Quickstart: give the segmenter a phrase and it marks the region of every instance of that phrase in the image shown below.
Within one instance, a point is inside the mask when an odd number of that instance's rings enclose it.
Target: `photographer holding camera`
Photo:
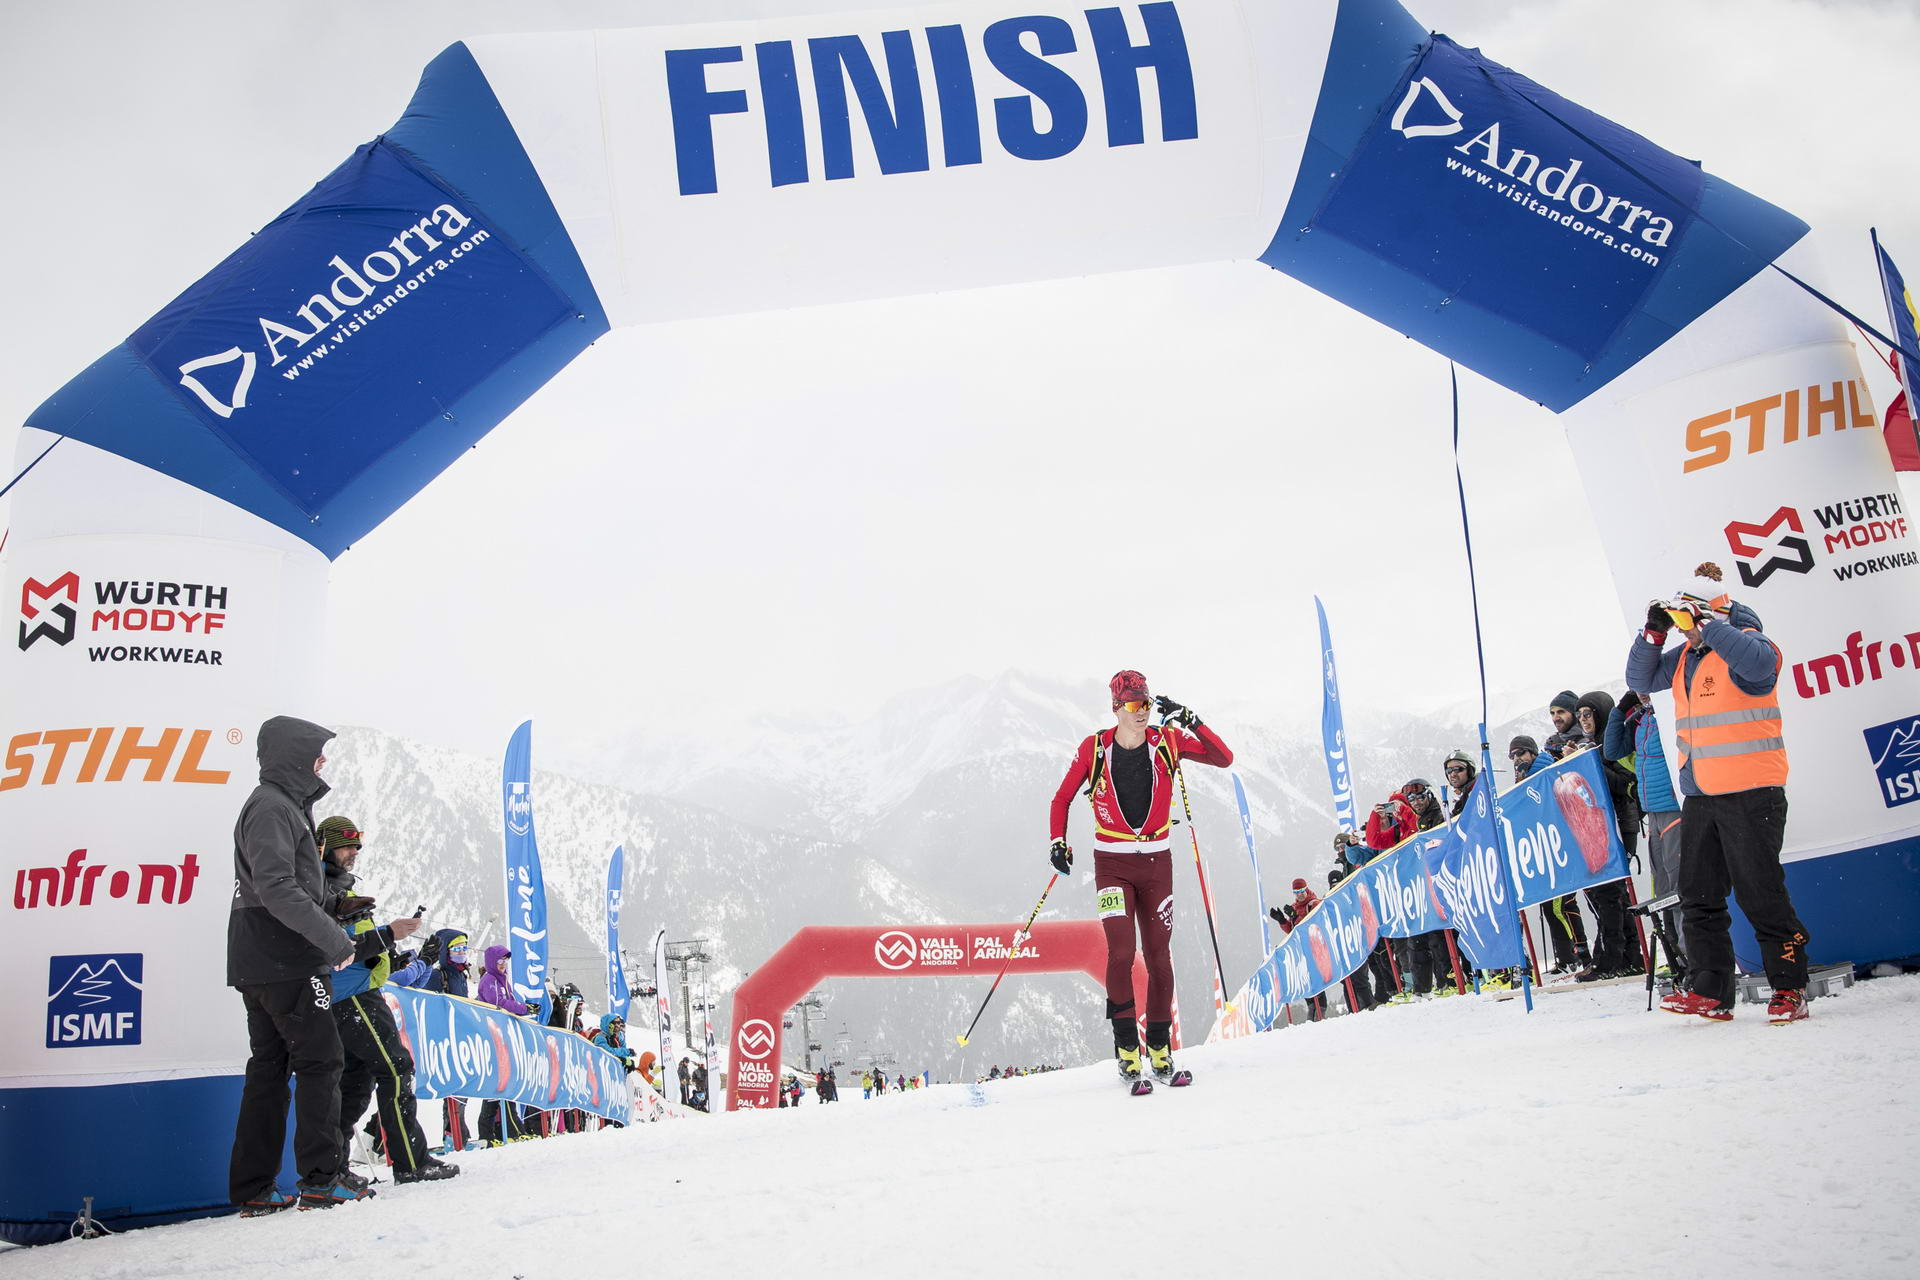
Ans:
[[[1780,857],[1788,806],[1784,788],[1789,769],[1776,686],[1784,658],[1752,610],[1722,594],[1708,600],[1684,591],[1671,600],[1650,601],[1644,627],[1631,643],[1625,671],[1628,687],[1643,696],[1669,685],[1675,701],[1674,726],[1682,811],[1679,890],[1691,965],[1690,990],[1677,990],[1661,1003],[1666,1011],[1720,1022],[1732,1019],[1736,985],[1727,898],[1731,890],[1754,928],[1773,992],[1768,1021],[1778,1026],[1806,1018],[1807,935],[1789,898]],[[1719,568],[1703,563],[1696,572],[1718,583]],[[1664,648],[1675,628],[1686,638],[1681,648]]]
[[[377,927],[373,916],[374,898],[354,895],[356,862],[362,851],[363,834],[349,818],[334,815],[318,827],[329,890],[338,896],[334,910],[354,948],[353,961],[332,975],[332,1010],[345,1056],[340,1079],[339,1137],[344,1168],[355,1124],[371,1098],[377,1095],[379,1120],[397,1184],[456,1177],[459,1168],[431,1157],[416,1118],[412,1058],[380,990],[395,967],[405,968],[405,960],[392,954],[393,945],[420,929],[419,917],[403,917]]]

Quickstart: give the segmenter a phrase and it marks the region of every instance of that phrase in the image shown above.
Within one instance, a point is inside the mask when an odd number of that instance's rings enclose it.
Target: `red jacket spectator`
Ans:
[[[1368,846],[1377,852],[1389,849],[1418,832],[1419,824],[1416,814],[1401,792],[1395,791],[1389,800],[1369,813],[1365,832]],[[1389,811],[1391,818],[1382,815],[1383,808]]]

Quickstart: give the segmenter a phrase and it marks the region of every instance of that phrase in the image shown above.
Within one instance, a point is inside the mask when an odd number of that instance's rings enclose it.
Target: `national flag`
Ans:
[[[1920,433],[1914,418],[1915,388],[1920,385],[1920,313],[1899,271],[1877,239],[1877,230],[1871,233],[1895,346],[1888,358],[1902,391],[1885,414],[1884,433],[1895,469],[1899,471],[1920,471]]]

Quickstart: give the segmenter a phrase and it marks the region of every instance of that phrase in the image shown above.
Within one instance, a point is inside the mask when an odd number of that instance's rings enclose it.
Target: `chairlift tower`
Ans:
[[[709,939],[692,939],[666,942],[666,967],[670,972],[678,970],[679,1012],[678,1025],[682,1044],[689,1049],[695,1048],[691,1014],[693,1010],[691,991],[696,973],[704,983],[706,968],[712,961]],[[660,975],[661,981],[670,981],[669,975]],[[700,1047],[704,1054],[704,1043]]]

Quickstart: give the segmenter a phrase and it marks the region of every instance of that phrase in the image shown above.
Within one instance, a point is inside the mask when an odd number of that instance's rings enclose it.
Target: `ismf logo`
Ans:
[[[764,1059],[771,1051],[774,1043],[774,1032],[770,1024],[764,1019],[753,1019],[743,1024],[736,1037],[737,1047],[743,1057],[758,1060]]]
[[[42,583],[30,577],[22,582],[18,647],[24,651],[40,639],[49,639],[59,645],[66,645],[75,637],[80,580],[74,572],[68,572],[48,583]]]
[[[97,1047],[111,1045],[136,1045],[141,1043],[143,955],[139,953],[50,956],[48,986],[46,1048]]]
[[[1814,557],[1799,514],[1792,506],[1780,506],[1763,524],[1729,521],[1724,530],[1729,546],[1737,560],[1737,567],[1742,583],[1749,588],[1761,587],[1777,570],[1806,575],[1814,566]]]
[[[897,971],[911,966],[914,962],[917,950],[917,943],[913,936],[902,931],[895,930],[884,933],[877,938],[874,944],[874,955],[876,962],[886,969]]]
[[[1865,741],[1876,771],[1883,801],[1890,808],[1920,800],[1920,715],[1914,715],[1864,730]]]

